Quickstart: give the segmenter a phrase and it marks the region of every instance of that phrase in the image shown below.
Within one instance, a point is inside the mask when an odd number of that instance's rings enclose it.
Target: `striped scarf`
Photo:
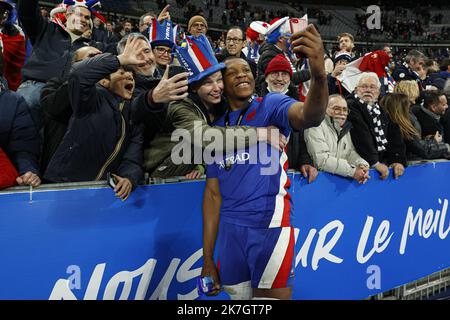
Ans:
[[[388,143],[381,123],[381,116],[380,118],[381,113],[379,105],[376,103],[371,106],[355,95],[355,97],[360,103],[366,107],[373,121],[376,141],[377,145],[377,149],[379,153],[386,150],[386,147]]]

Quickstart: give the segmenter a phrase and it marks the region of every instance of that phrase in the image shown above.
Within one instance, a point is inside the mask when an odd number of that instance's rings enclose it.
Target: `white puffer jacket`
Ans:
[[[319,170],[347,177],[353,177],[357,167],[360,165],[369,166],[368,162],[363,159],[356,151],[351,139],[350,132],[351,124],[347,121],[342,129],[339,124],[333,120],[330,116],[326,115],[320,126],[311,128],[305,130],[305,140],[309,154],[313,160],[314,164]]]

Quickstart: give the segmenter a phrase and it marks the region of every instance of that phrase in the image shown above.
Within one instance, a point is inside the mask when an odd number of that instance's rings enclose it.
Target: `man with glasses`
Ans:
[[[368,173],[369,165],[356,151],[350,136],[351,124],[347,121],[348,109],[346,100],[338,94],[332,94],[329,98],[326,115],[320,126],[306,129],[304,133],[307,147],[309,153],[313,159],[315,165],[319,170],[355,179],[358,183],[363,184],[370,178]]]
[[[163,74],[165,69],[167,65],[169,65],[171,61],[172,49],[171,47],[161,45],[157,46],[152,45],[155,58],[155,61],[157,65],[158,71],[159,69],[160,74]]]
[[[406,163],[406,147],[403,141],[399,126],[389,120],[385,112],[378,104],[381,84],[376,73],[370,72],[366,72],[362,74],[355,90],[354,96],[347,99],[348,106],[350,111],[348,118],[352,125],[351,135],[356,151],[368,162],[371,167],[376,169],[380,174],[380,178],[384,180],[389,176],[389,171],[388,166],[393,167],[394,179],[403,175]]]
[[[177,29],[173,24],[173,22],[167,16],[167,19],[160,19],[160,18],[165,8],[157,19],[153,19],[149,32],[150,43],[153,53],[159,74],[164,74],[166,68],[170,63],[172,59],[172,49],[175,44],[175,41]]]
[[[208,29],[208,25],[207,22],[204,17],[197,15],[198,16],[194,16],[189,20],[188,27],[188,32],[195,37],[197,37],[201,34],[207,35],[206,34]]]
[[[233,26],[228,30],[225,41],[226,48],[222,52],[217,58],[219,62],[223,62],[227,57],[232,56],[239,57],[245,60],[249,63],[254,78],[256,78],[257,67],[256,63],[248,59],[242,51],[242,50],[245,45],[244,31],[238,26]]]
[[[167,104],[172,101],[183,100],[187,95],[187,79],[188,73],[177,74],[170,78],[168,76],[168,66],[162,75],[157,69],[155,55],[151,49],[150,44],[145,36],[140,33],[133,33],[119,41],[117,48],[117,53],[122,54],[129,38],[136,39],[145,48],[138,57],[146,62],[144,65],[134,66],[131,67],[135,74],[135,89],[133,94],[132,109],[134,123],[144,123],[144,148],[148,148],[151,141],[159,130],[166,117]]]

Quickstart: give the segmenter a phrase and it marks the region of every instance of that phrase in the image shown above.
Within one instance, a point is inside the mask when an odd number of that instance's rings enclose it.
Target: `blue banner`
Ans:
[[[31,202],[28,193],[0,194],[0,284],[0,299],[197,299],[195,279],[200,273],[202,261],[202,217],[201,212],[204,181],[138,187],[125,203],[116,198],[110,188],[101,187],[88,189],[43,191],[35,190]],[[294,224],[296,228],[296,276],[294,286],[294,299],[362,299],[412,281],[450,266],[450,220],[447,215],[450,174],[450,163],[435,163],[406,169],[405,175],[396,181],[391,176],[385,181],[380,180],[377,173],[371,172],[372,177],[366,185],[359,185],[353,181],[321,172],[316,181],[309,185],[299,174],[289,176],[292,181],[291,192],[295,206]]]

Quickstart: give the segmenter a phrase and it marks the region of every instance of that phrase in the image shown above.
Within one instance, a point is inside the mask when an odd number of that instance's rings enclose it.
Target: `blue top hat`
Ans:
[[[284,36],[290,37],[291,36],[289,22],[289,17],[285,17],[278,20],[271,25],[269,27],[266,34],[266,39],[268,43],[272,43],[273,44],[277,42],[279,37]]]
[[[90,11],[93,7],[97,6],[100,6],[100,1],[98,0],[64,0],[63,3],[68,6],[80,6],[88,8]]]
[[[187,36],[185,42],[180,46],[175,46],[175,55],[180,63],[190,74],[188,78],[188,83],[196,82],[226,67],[224,63],[218,63],[211,46],[206,36],[202,34],[196,38],[192,36]]]
[[[173,22],[170,20],[165,20],[161,23],[158,22],[157,19],[153,19],[151,26],[149,29],[149,37],[152,48],[159,45],[166,46],[171,48],[175,45],[178,26],[173,27]]]

